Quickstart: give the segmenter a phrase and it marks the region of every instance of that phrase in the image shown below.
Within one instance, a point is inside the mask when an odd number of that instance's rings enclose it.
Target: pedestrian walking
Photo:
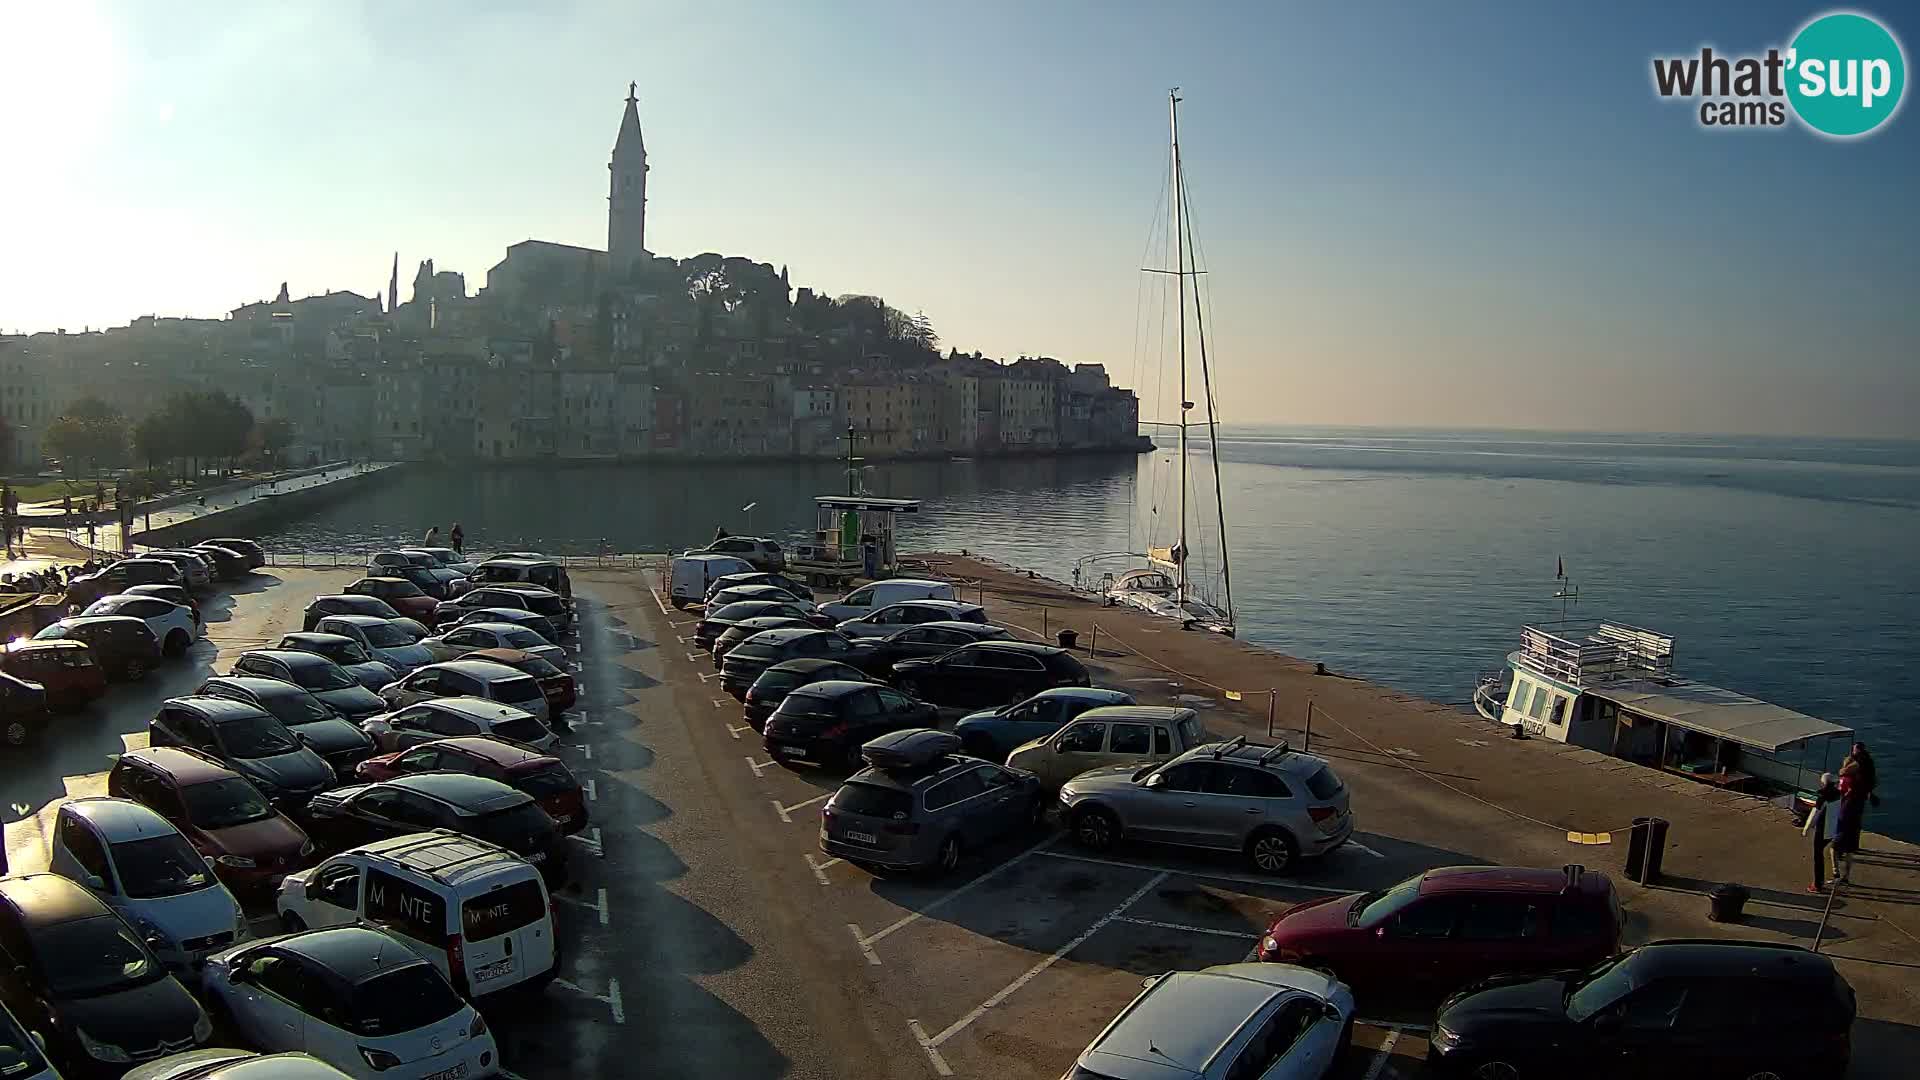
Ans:
[[[437,525],[429,527],[425,534],[423,543],[427,545],[433,545],[436,541],[439,534],[439,530]]]
[[[465,535],[461,523],[454,522],[449,534],[451,546],[457,554],[462,554]]]
[[[1835,864],[1842,868],[1836,879],[1850,884],[1850,858],[1858,852],[1865,811],[1871,802],[1876,803],[1877,768],[1864,743],[1856,742],[1842,765],[1839,777],[1841,797],[1837,810],[1834,842]]]
[[[1819,893],[1825,892],[1828,869],[1828,851],[1831,840],[1831,830],[1837,819],[1837,803],[1840,797],[1840,792],[1833,773],[1822,773],[1818,789],[1814,794],[1814,803],[1803,825],[1803,835],[1811,836],[1813,881],[1808,888],[1808,892]]]

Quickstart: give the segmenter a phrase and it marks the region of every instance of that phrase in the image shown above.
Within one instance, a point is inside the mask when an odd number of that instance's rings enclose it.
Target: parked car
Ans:
[[[795,598],[810,601],[814,599],[812,590],[806,583],[780,572],[750,571],[724,575],[713,580],[708,586],[706,595],[710,603],[716,593],[735,587],[750,585],[771,585],[781,588]]]
[[[822,852],[861,866],[953,872],[967,852],[978,851],[1004,835],[1038,826],[1048,802],[1033,776],[959,754],[960,741],[949,733],[926,729],[910,729],[879,736],[865,744],[859,753],[866,764],[832,795],[823,812],[819,840]]]
[[[381,576],[400,579],[411,583],[437,602],[453,598],[465,591],[469,587],[465,577],[432,565],[388,566],[381,571]],[[430,561],[427,556],[421,555],[421,560]]]
[[[188,609],[195,623],[200,624],[203,620],[199,603],[184,587],[175,585],[149,584],[128,586],[120,595],[150,596],[179,605]]]
[[[7,746],[16,747],[24,746],[44,730],[49,720],[45,689],[41,684],[10,674],[0,673],[0,738]]]
[[[57,808],[52,834],[49,869],[88,887],[133,927],[166,967],[178,973],[196,970],[208,954],[248,935],[246,920],[238,902],[214,874],[208,862],[166,818],[138,802],[112,796],[69,799]]]
[[[199,622],[188,608],[159,598],[137,595],[118,594],[101,598],[86,608],[79,617],[88,618],[122,616],[140,619],[160,643],[163,656],[178,657],[185,654],[199,634]]]
[[[438,626],[467,621],[466,616],[477,609],[488,608],[500,608],[533,611],[533,596],[499,586],[486,585],[476,587],[451,600],[438,603],[429,621]],[[561,627],[548,616],[557,635]]]
[[[211,564],[214,578],[221,580],[234,580],[245,577],[255,566],[247,555],[233,549],[212,544],[200,543],[185,549],[204,558]]]
[[[954,588],[950,583],[926,579],[895,578],[877,581],[853,590],[840,600],[821,605],[821,611],[836,623],[858,619],[894,604],[911,600],[926,599],[957,600]]]
[[[108,678],[124,681],[139,681],[155,666],[161,655],[160,643],[143,620],[130,616],[83,617],[71,616],[45,626],[33,636],[34,641],[74,640],[85,644]]]
[[[861,659],[861,665],[876,678],[890,675],[895,664],[903,660],[936,658],[959,647],[979,641],[1009,640],[1009,633],[1003,628],[982,623],[934,621],[905,627],[883,637],[861,637],[853,635],[855,643],[871,647]],[[849,633],[843,627],[836,632]]]
[[[423,700],[371,718],[363,723],[363,728],[384,754],[441,738],[456,736],[485,735],[512,740],[539,749],[550,747],[556,740],[554,734],[533,714],[517,707],[475,697],[455,696]]]
[[[558,646],[550,644],[533,630],[512,624],[476,622],[458,626],[439,635],[422,639],[418,645],[431,654],[434,662],[450,660],[477,649],[514,649],[537,656],[553,665],[569,663],[568,653]]]
[[[767,667],[792,659],[817,658],[833,660],[864,669],[863,658],[870,645],[850,641],[836,631],[811,628],[788,628],[761,632],[732,648],[721,663],[721,686],[728,693],[740,700]]]
[[[400,550],[386,550],[373,553],[367,558],[366,571],[367,576],[397,576],[389,574],[390,570],[411,566],[430,567],[437,565],[436,561],[424,552],[418,554]]]
[[[1130,705],[1101,707],[1085,711],[1055,734],[1022,745],[1008,754],[1007,765],[1034,773],[1049,790],[1055,790],[1072,778],[1093,769],[1121,765],[1135,766],[1166,761],[1211,741],[1194,709]]]
[[[479,622],[511,624],[533,630],[549,644],[558,644],[560,639],[558,631],[548,619],[532,611],[521,608],[482,607],[464,611],[452,624],[442,624],[442,629]]]
[[[995,761],[1005,761],[1009,753],[1022,744],[1051,735],[1080,714],[1094,708],[1135,704],[1133,697],[1123,691],[1090,687],[1061,687],[1046,690],[1013,704],[970,713],[955,724],[954,733],[961,738],[964,752],[972,756]]]
[[[349,636],[328,632],[301,632],[284,635],[273,649],[310,652],[327,658],[356,679],[362,686],[375,691],[399,677],[400,671],[392,665],[375,657],[363,644]]]
[[[557,562],[542,558],[510,558],[496,557],[476,566],[470,576],[475,585],[485,584],[522,583],[540,586],[566,599],[571,599],[572,595],[570,578],[565,568]]]
[[[1710,939],[1666,941],[1644,945],[1583,971],[1495,978],[1470,987],[1441,1004],[1431,1033],[1428,1065],[1442,1077],[1746,1077],[1837,1077],[1847,1074],[1856,1006],[1854,990],[1827,956],[1773,942]]]
[[[215,873],[230,888],[243,893],[272,887],[287,873],[310,864],[316,849],[302,829],[282,813],[245,777],[207,753],[183,747],[150,747],[122,753],[108,775],[108,795],[137,801],[173,823],[200,854],[211,861]]]
[[[731,556],[745,561],[754,569],[765,571],[779,571],[784,569],[786,564],[785,556],[780,544],[771,539],[758,537],[729,536],[717,539],[702,548],[692,550],[684,554],[707,554]]]
[[[383,689],[380,694],[388,709],[398,709],[435,698],[450,697],[473,697],[513,707],[532,714],[544,725],[550,717],[544,690],[537,680],[510,667],[481,660],[453,660],[423,667]]]
[[[496,648],[475,650],[458,656],[456,660],[476,660],[500,664],[533,678],[538,682],[547,701],[549,718],[558,718],[577,701],[577,688],[574,676],[543,657],[520,649]]]
[[[575,617],[570,599],[539,585],[526,582],[505,582],[484,586],[491,596],[497,596],[503,593],[518,596],[525,608],[547,618],[561,634],[573,632]]]
[[[1491,866],[1460,866],[1431,869],[1386,890],[1321,898],[1291,907],[1272,923],[1259,945],[1259,959],[1326,969],[1360,989],[1438,997],[1493,975],[1589,968],[1619,951],[1622,917],[1615,889],[1608,876],[1573,865],[1560,870]]]
[[[344,718],[313,693],[291,682],[258,676],[217,676],[206,681],[196,693],[201,696],[240,701],[254,706],[274,716],[303,744],[321,755],[342,779],[352,777],[355,766],[373,754],[373,743],[354,721]]]
[[[1061,686],[1091,686],[1090,675],[1078,659],[1064,649],[1035,643],[999,639],[963,646],[933,659],[904,660],[894,665],[893,682],[906,692],[940,706],[975,709],[1023,699],[1043,689]]]
[[[351,1076],[306,1053],[296,1052],[261,1054],[246,1050],[210,1047],[206,1049],[169,1056],[141,1066],[127,1073],[122,1080],[354,1080]]]
[[[696,625],[693,636],[694,643],[701,649],[711,649],[713,642],[728,628],[749,618],[764,617],[782,617],[798,619],[822,629],[828,628],[827,620],[815,612],[811,604],[794,600],[749,600],[729,604],[706,612]]]
[[[238,538],[213,538],[202,542],[205,544],[220,547],[243,555],[248,561],[250,568],[257,569],[265,565],[267,560],[263,547],[254,540]]]
[[[348,594],[371,596],[383,600],[401,615],[425,622],[431,620],[440,601],[424,592],[416,583],[402,577],[364,577],[348,585],[344,591]]]
[[[781,616],[762,616],[743,620],[728,628],[715,639],[711,650],[714,667],[720,667],[726,656],[734,647],[763,632],[779,629],[791,629],[814,630],[813,624],[803,619]]]
[[[936,709],[893,689],[868,682],[826,681],[803,686],[789,692],[764,725],[763,740],[767,752],[776,761],[803,760],[857,771],[865,765],[859,749],[868,741],[890,732],[934,726],[939,718]]]
[[[765,600],[803,602],[811,607],[812,598],[797,596],[785,587],[761,583],[728,587],[709,594],[706,600],[706,607],[716,610],[729,604],[749,600]]]
[[[1060,789],[1059,803],[1076,843],[1101,852],[1126,839],[1241,853],[1256,872],[1277,875],[1294,869],[1300,858],[1320,856],[1348,840],[1354,828],[1348,788],[1324,759],[1279,745],[1256,744],[1239,735],[1232,741],[1203,745],[1160,765],[1124,764],[1095,769],[1071,779]]]
[[[385,839],[435,829],[445,829],[493,843],[536,865],[551,884],[563,880],[567,853],[559,827],[532,796],[486,777],[443,772],[401,776],[391,780],[343,787],[316,797],[310,807],[310,832],[324,850],[337,851]]]
[[[675,609],[682,609],[690,604],[703,603],[711,585],[720,578],[736,574],[753,572],[755,568],[744,560],[734,556],[693,553],[676,557],[671,561],[669,573],[669,600]]]
[[[271,1051],[302,1051],[355,1075],[409,1077],[477,1077],[497,1074],[498,1050],[485,1021],[433,965],[413,954],[405,944],[379,931],[354,925],[280,936],[222,952],[210,960],[204,981],[205,991],[250,1043]]]
[[[182,578],[180,584],[190,589],[201,589],[211,587],[215,574],[212,560],[197,552],[166,550],[150,550],[142,553],[141,558],[161,560],[172,563],[180,570]]]
[[[768,667],[751,683],[744,696],[744,718],[756,732],[762,731],[766,720],[792,690],[817,682],[834,681],[869,681],[865,673],[841,661],[810,657],[779,662]]]
[[[50,1055],[76,1070],[83,1067],[95,1075],[117,1073],[127,1066],[205,1045],[213,1035],[210,1017],[125,921],[86,888],[53,872],[0,877],[0,1000],[25,1026],[44,1035]]]
[[[588,812],[581,784],[561,760],[525,744],[492,737],[470,736],[439,738],[362,762],[356,776],[362,782],[375,782],[422,772],[451,772],[481,776],[504,783],[535,798],[565,834],[578,832],[587,825]]]
[[[432,653],[418,643],[425,638],[415,636],[407,625],[410,620],[359,614],[336,614],[322,617],[314,625],[315,631],[348,637],[360,644],[376,659],[391,667],[400,675],[432,661]]]
[[[470,579],[473,570],[477,567],[476,563],[465,558],[463,554],[448,547],[413,547],[404,549],[410,553],[415,552],[424,553],[432,557],[436,566],[454,571]]]
[[[979,604],[949,600],[924,599],[904,601],[884,607],[858,618],[839,622],[835,628],[852,637],[886,637],[905,627],[931,623],[963,623],[988,626],[987,610]],[[999,636],[1007,636],[1003,629]]]
[[[74,578],[68,584],[65,594],[66,603],[71,607],[82,608],[103,596],[117,594],[127,586],[139,584],[162,584],[185,585],[184,576],[176,565],[163,560],[133,558],[121,560],[93,573]]]
[[[380,695],[363,687],[358,680],[328,659],[318,654],[296,650],[262,649],[243,652],[233,662],[232,675],[255,676],[289,683],[307,690],[324,705],[342,718],[355,722],[384,708]]]
[[[40,1038],[29,1033],[4,1005],[0,1003],[0,1074],[19,1080],[61,1080],[60,1076],[46,1056]]]
[[[249,780],[280,807],[297,811],[314,795],[336,783],[334,769],[312,749],[304,745],[272,715],[247,703],[221,698],[190,696],[165,700],[148,727],[150,745],[188,747],[204,751]]]
[[[417,620],[401,616],[397,610],[378,597],[353,594],[320,595],[309,603],[303,613],[303,630],[316,631],[319,620],[329,615],[350,614],[370,616],[396,622],[414,635],[415,640],[427,636],[429,632],[424,624]]]
[[[332,856],[311,870],[287,877],[276,904],[283,923],[293,929],[371,923],[432,964],[471,1000],[513,989],[538,991],[557,975],[559,958],[550,897],[538,870],[503,847],[440,829],[371,843]]]
[[[1350,1042],[1356,1002],[1351,988],[1321,973],[1295,966],[1240,963],[1170,973],[1147,980],[1146,987],[1091,1043],[1066,1075],[1107,1080],[1318,1080],[1329,1075]]]
[[[46,707],[52,710],[72,710],[82,708],[106,692],[106,674],[95,660],[90,647],[83,641],[62,639],[13,641],[0,646],[0,671],[17,679],[38,684],[44,689]]]

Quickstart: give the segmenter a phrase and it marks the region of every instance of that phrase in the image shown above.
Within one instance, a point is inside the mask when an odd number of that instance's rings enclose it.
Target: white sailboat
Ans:
[[[1074,568],[1075,587],[1102,594],[1108,603],[1128,605],[1180,623],[1184,627],[1233,636],[1235,626],[1218,467],[1217,419],[1206,346],[1204,314],[1199,295],[1199,276],[1180,152],[1178,120],[1178,87],[1169,92],[1171,220],[1169,234],[1174,249],[1173,268],[1147,268],[1144,272],[1174,276],[1177,299],[1179,402],[1177,427],[1177,524],[1171,536],[1149,536],[1145,552],[1107,552],[1083,557]],[[1192,489],[1195,479],[1190,452],[1190,414],[1197,404],[1190,398],[1188,336],[1191,321],[1205,408],[1206,443],[1211,459],[1215,517],[1211,548],[1217,551],[1217,572],[1196,565],[1190,531],[1195,513]],[[1162,520],[1156,511],[1153,526],[1161,526]]]

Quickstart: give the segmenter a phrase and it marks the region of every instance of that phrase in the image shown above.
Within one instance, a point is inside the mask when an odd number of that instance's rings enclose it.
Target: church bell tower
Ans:
[[[646,185],[648,166],[637,109],[636,84],[630,83],[628,98],[609,166],[611,176],[608,217],[608,238],[607,247],[610,270],[623,279],[634,261],[646,254],[645,241]]]

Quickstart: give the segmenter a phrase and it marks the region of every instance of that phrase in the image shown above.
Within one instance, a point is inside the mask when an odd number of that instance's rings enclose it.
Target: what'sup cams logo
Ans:
[[[1697,123],[1706,128],[1784,128],[1791,116],[1821,135],[1838,139],[1864,136],[1883,126],[1899,110],[1905,87],[1906,64],[1901,44],[1882,23],[1864,14],[1836,12],[1816,17],[1800,29],[1785,50],[1770,47],[1764,55],[1724,56],[1705,46],[1695,55],[1652,59],[1653,88],[1661,98],[1697,101]]]

